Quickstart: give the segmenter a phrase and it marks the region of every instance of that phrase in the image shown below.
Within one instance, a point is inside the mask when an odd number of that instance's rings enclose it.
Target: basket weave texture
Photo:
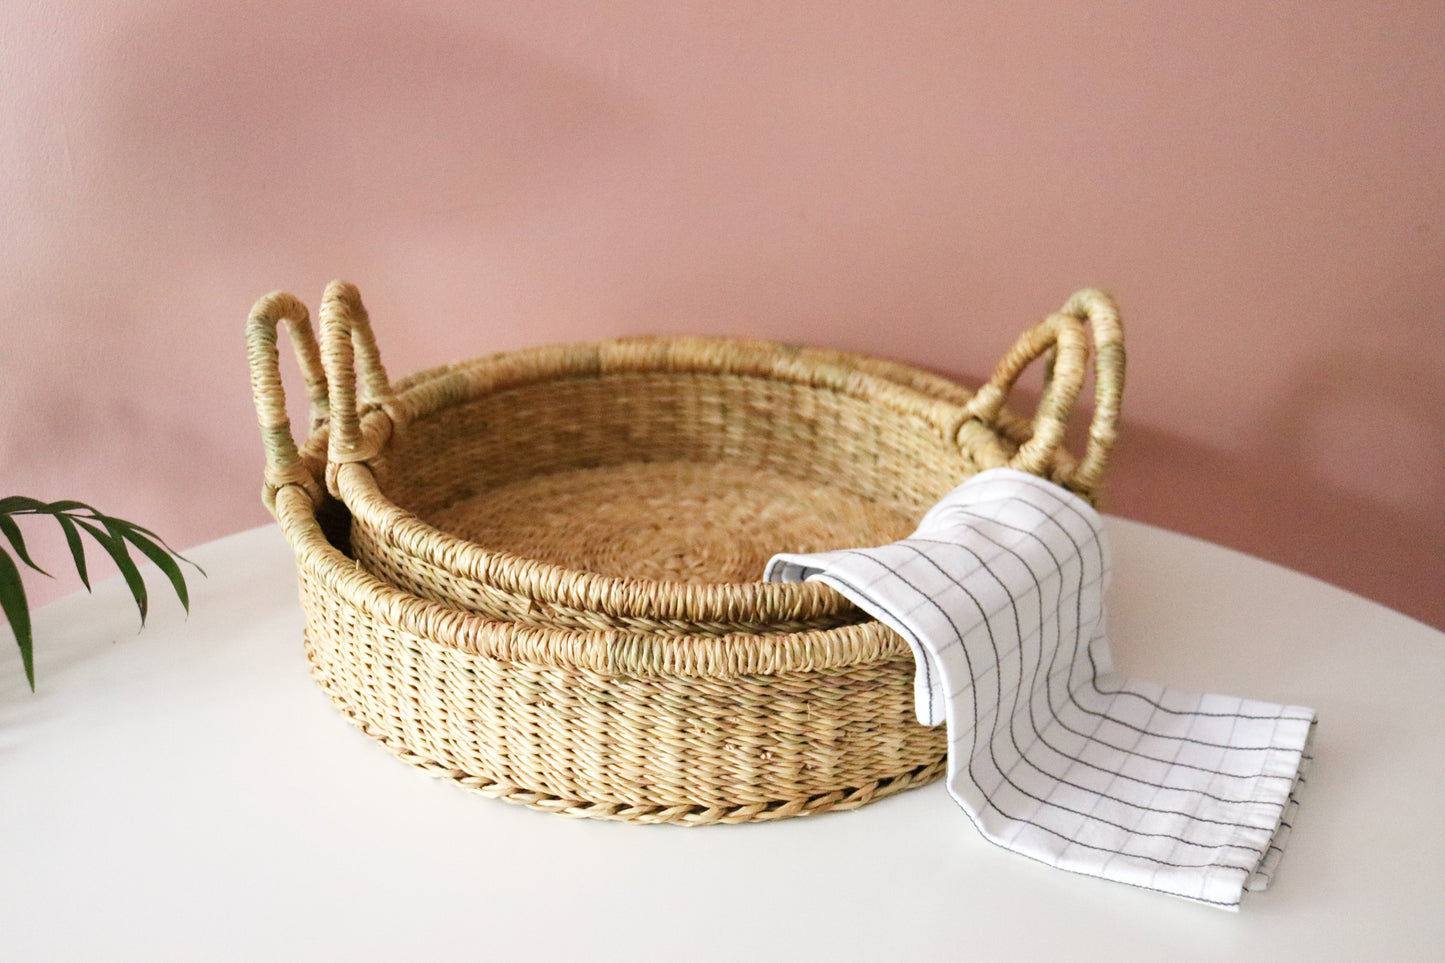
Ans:
[[[791,348],[768,342],[697,338],[635,338],[531,349],[427,371],[399,392],[390,385],[356,289],[341,282],[329,288],[322,309],[322,371],[311,365],[307,378],[334,407],[327,484],[354,514],[352,544],[365,569],[420,596],[494,618],[576,628],[618,628],[675,633],[784,632],[843,624],[862,618],[840,595],[818,584],[760,584],[758,574],[771,554],[876,544],[899,539],[940,495],[979,470],[1006,465],[1044,475],[1092,498],[1101,480],[1122,390],[1122,347],[1116,313],[1105,297],[1088,291],[1026,333],[978,395],[907,366],[835,352]],[[1083,319],[1092,322],[1101,360],[1094,432],[1082,463],[1074,463],[1062,447],[1064,429],[1089,363]],[[1052,357],[1051,377],[1038,415],[1030,426],[1006,412],[1001,402],[1025,365],[1047,351]],[[257,306],[254,336],[270,335],[279,315],[311,341],[304,306],[282,294]],[[272,486],[295,478],[294,457],[272,454]],[[285,417],[279,390],[257,397],[265,420]]]
[[[475,791],[574,815],[689,824],[759,820],[850,808],[941,775],[945,734],[919,726],[913,717],[912,660],[905,643],[823,586],[756,582],[770,554],[889,542],[906,535],[926,508],[969,474],[1002,464],[1032,471],[1093,497],[1113,438],[1123,374],[1122,330],[1111,302],[1087,291],[1028,331],[977,394],[906,366],[839,353],[727,339],[640,338],[527,350],[438,368],[389,384],[356,289],[337,281],[323,299],[319,345],[300,301],[280,293],[259,301],[247,326],[254,389],[267,455],[266,498],[296,552],[312,670],[347,717],[406,759]],[[288,324],[312,398],[312,436],[302,449],[292,439],[277,367],[276,329]],[[1095,412],[1086,455],[1075,461],[1062,447],[1063,431],[1088,367],[1088,322],[1098,351]],[[1009,415],[1002,402],[1024,366],[1047,353],[1052,361],[1044,397],[1032,424]]]

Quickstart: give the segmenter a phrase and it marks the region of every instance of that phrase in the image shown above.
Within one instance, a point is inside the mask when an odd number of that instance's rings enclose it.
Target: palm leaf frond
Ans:
[[[4,611],[19,648],[27,680],[33,692],[35,685],[31,623],[24,588],[19,569],[6,551],[0,547],[0,606]]]
[[[49,575],[32,560],[14,516],[24,515],[47,515],[60,524],[77,573],[88,591],[91,587],[81,531],[91,536],[114,562],[131,594],[144,626],[150,599],[144,579],[129,550],[132,546],[164,574],[185,611],[189,613],[189,592],[179,562],[186,563],[205,576],[200,566],[176,552],[151,530],[131,522],[103,514],[90,506],[70,499],[46,503],[23,495],[0,498],[0,533],[23,564],[43,574]],[[0,603],[20,650],[28,682],[35,687],[31,622],[19,566],[0,543]]]

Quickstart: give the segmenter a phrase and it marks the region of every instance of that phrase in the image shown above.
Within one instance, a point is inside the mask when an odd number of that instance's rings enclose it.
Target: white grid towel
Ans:
[[[1103,595],[1111,570],[1101,519],[1085,501],[1041,478],[1009,469],[994,469],[971,478],[929,511],[912,537],[886,546],[773,557],[764,576],[771,581],[822,580],[902,635],[914,651],[916,710],[922,724],[948,723],[948,791],[989,841],[1051,865],[1237,910],[1244,890],[1264,889],[1275,870],[1291,826],[1314,718],[1311,709],[1184,692],[1114,674],[1105,629]]]

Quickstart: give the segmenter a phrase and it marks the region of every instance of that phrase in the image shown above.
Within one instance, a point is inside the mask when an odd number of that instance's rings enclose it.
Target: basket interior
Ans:
[[[917,414],[906,414],[838,391],[766,377],[689,372],[615,372],[538,381],[484,393],[399,423],[384,454],[372,462],[380,489],[390,500],[436,527],[486,547],[602,575],[698,583],[756,581],[771,554],[879,544],[907,536],[927,508],[976,469],[936,424]]]

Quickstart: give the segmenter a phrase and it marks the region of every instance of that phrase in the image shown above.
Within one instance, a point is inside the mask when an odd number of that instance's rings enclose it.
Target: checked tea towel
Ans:
[[[1244,891],[1264,889],[1275,870],[1290,830],[1314,719],[1313,710],[1216,695],[1199,695],[1120,676],[1113,671],[1105,628],[1104,590],[1109,578],[1109,554],[1100,518],[1088,503],[1044,479],[1009,469],[992,469],[969,479],[928,512],[912,537],[886,546],[773,557],[764,576],[770,581],[822,580],[904,636],[914,652],[916,711],[922,724],[948,724],[948,791],[986,838],[1006,848],[1057,867],[1237,910]]]

